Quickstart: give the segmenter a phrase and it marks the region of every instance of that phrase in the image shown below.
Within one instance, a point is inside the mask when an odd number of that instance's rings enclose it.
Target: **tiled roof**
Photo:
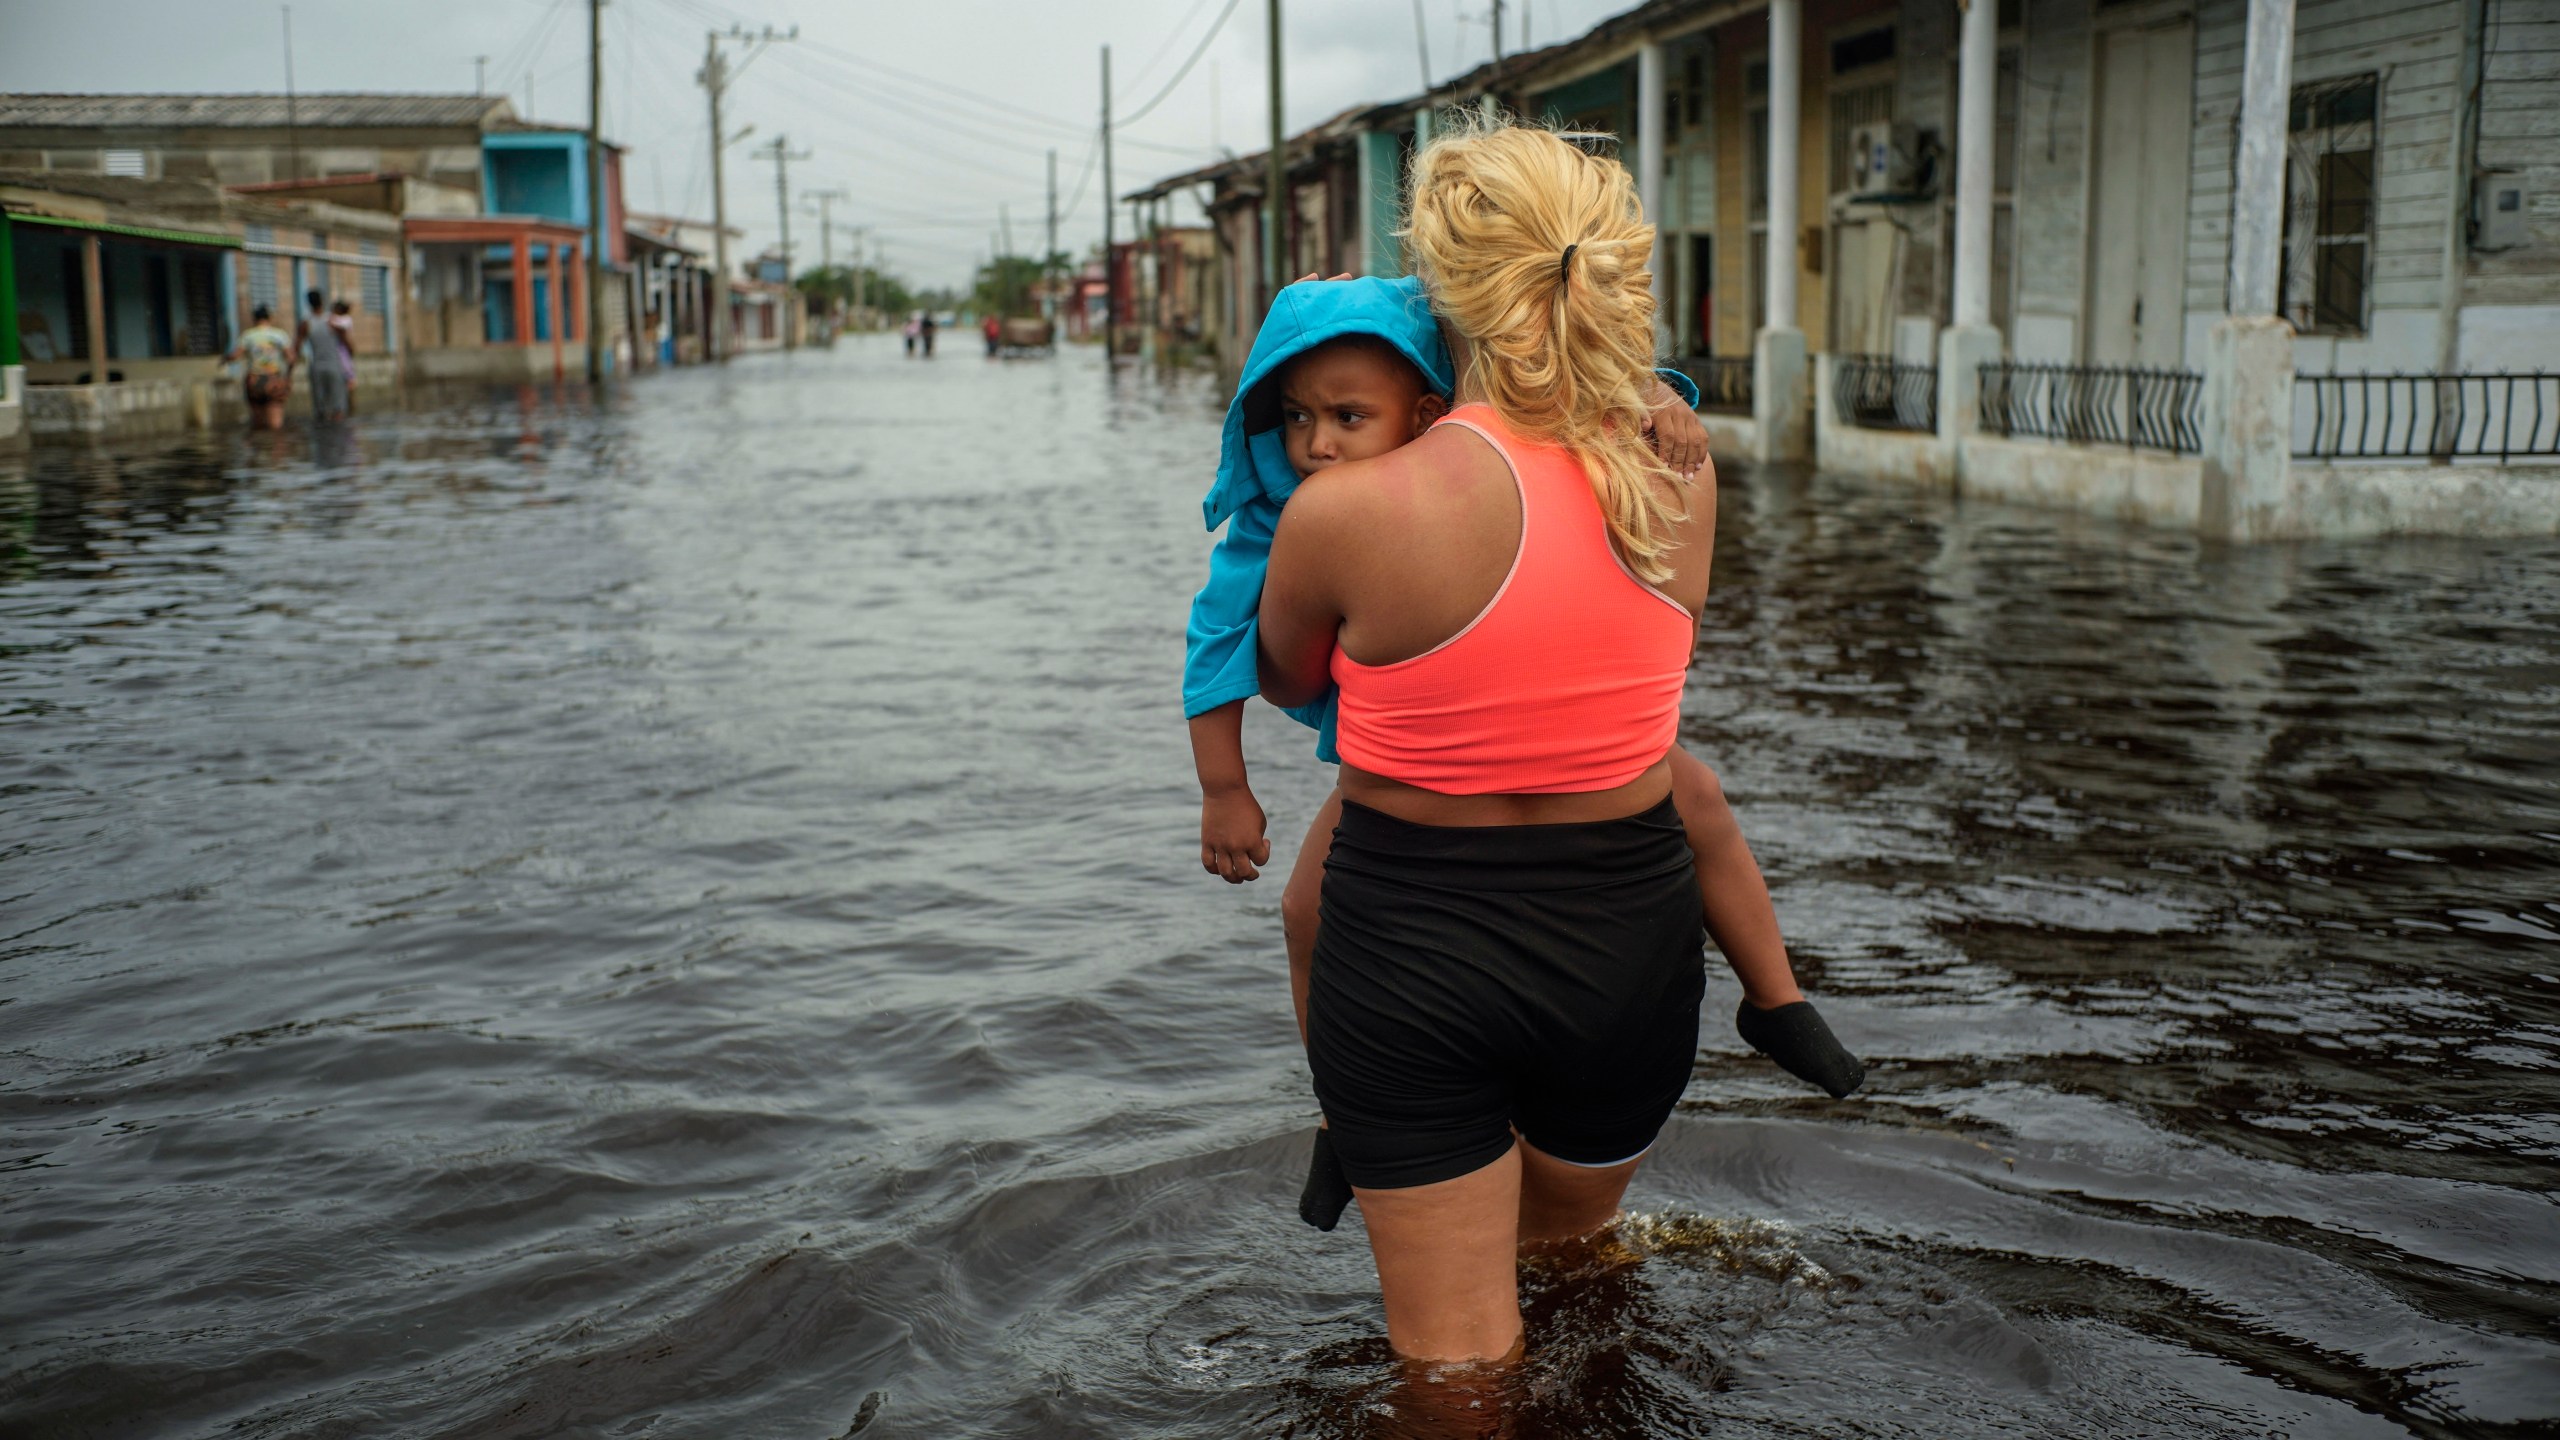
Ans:
[[[515,119],[512,104],[506,97],[460,94],[323,93],[298,95],[289,103],[283,94],[0,94],[0,127],[131,128],[196,127],[223,128],[280,128],[289,124],[313,129],[442,126],[478,128]]]

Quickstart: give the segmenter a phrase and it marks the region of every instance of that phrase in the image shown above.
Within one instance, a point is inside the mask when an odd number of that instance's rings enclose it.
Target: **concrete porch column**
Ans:
[[[107,364],[109,351],[103,286],[102,243],[98,234],[92,230],[83,236],[81,262],[86,349],[89,385],[108,384]]]
[[[1663,46],[1658,40],[1645,43],[1637,53],[1637,89],[1635,182],[1643,215],[1656,236],[1651,267],[1656,355],[1668,352],[1669,286],[1672,258],[1663,242],[1664,219],[1662,207],[1667,112]]]
[[[1802,35],[1802,0],[1769,0],[1769,114],[1768,197],[1765,267],[1766,308],[1754,351],[1754,408],[1758,441],[1755,459],[1766,462],[1810,459],[1812,394],[1806,339],[1799,325],[1796,258],[1800,183],[1799,171]]]
[[[2207,535],[2234,540],[2269,539],[2296,532],[2301,523],[2291,496],[2290,460],[2294,377],[2292,327],[2277,313],[2293,27],[2293,0],[2250,0],[2234,189],[2228,313],[2209,333],[2205,376],[2200,527]]]
[[[511,250],[511,296],[513,315],[514,341],[518,348],[529,348],[534,342],[529,239],[520,235],[513,240]]]
[[[1965,0],[1961,25],[1956,170],[1953,325],[1940,336],[1938,351],[1938,431],[1951,447],[1979,428],[1980,366],[2002,358],[2002,336],[1989,319],[1997,60],[1997,6],[1994,0]]]
[[[561,244],[554,239],[545,245],[547,319],[554,364],[554,377],[557,381],[565,375],[561,275]]]

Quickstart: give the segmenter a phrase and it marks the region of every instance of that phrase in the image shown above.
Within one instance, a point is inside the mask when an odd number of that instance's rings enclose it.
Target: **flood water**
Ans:
[[[1293,1218],[1313,1109],[1287,1001],[1274,878],[1233,890],[1202,874],[1176,674],[1221,397],[1210,380],[1109,379],[1093,354],[990,366],[959,346],[927,366],[876,342],[644,378],[607,396],[463,395],[350,427],[0,460],[0,1432],[34,1436],[1340,1437],[1418,1431],[1431,1396],[1392,1367],[1357,1217],[1322,1237]],[[1453,1433],[1529,1436],[2550,1434],[2560,1402],[2560,546],[2403,541],[2225,552],[2184,537],[1725,466],[1716,585],[1688,699],[1686,742],[1719,770],[1765,866],[1808,987],[1872,1069],[1864,1093],[1831,1103],[1743,1048],[1720,965],[1689,1096],[1636,1184],[1624,1244],[1599,1262],[1534,1270],[1528,1368]],[[1257,716],[1248,735],[1283,868],[1327,779],[1287,721]]]

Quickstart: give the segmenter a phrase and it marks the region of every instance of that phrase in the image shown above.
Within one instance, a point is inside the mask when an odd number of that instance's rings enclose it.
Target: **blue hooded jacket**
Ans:
[[[1189,616],[1183,687],[1186,719],[1258,693],[1258,612],[1278,517],[1301,479],[1288,460],[1281,428],[1255,404],[1255,391],[1290,361],[1323,343],[1351,334],[1373,335],[1391,343],[1415,365],[1433,392],[1446,400],[1454,393],[1454,369],[1417,277],[1300,282],[1281,289],[1255,340],[1225,418],[1218,474],[1202,505],[1206,529],[1227,528],[1211,551],[1208,581],[1195,597]],[[1328,691],[1320,700],[1284,712],[1318,731],[1317,755],[1324,763],[1337,763],[1334,693]],[[1694,407],[1699,397],[1695,384],[1677,370],[1656,372]],[[1266,427],[1248,434],[1251,419]]]
[[[1258,611],[1278,514],[1301,480],[1290,463],[1277,425],[1248,435],[1248,412],[1256,390],[1296,357],[1344,335],[1365,334],[1386,340],[1415,365],[1433,392],[1446,400],[1455,388],[1452,365],[1417,278],[1301,282],[1282,289],[1258,332],[1225,419],[1218,475],[1202,505],[1207,529],[1227,528],[1211,551],[1208,579],[1190,607],[1183,686],[1186,719],[1258,693]],[[1319,731],[1317,756],[1335,764],[1334,696],[1286,712]]]

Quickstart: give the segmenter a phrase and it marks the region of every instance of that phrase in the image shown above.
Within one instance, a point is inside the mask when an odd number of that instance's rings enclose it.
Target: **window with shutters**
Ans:
[[[2376,211],[2375,178],[2378,77],[2367,76],[2296,86],[2292,96],[2285,181],[2284,225],[2279,284],[2280,310],[2300,334],[2361,335],[2367,328]]]
[[[361,270],[360,305],[366,313],[376,316],[387,316],[389,304],[388,270],[380,266],[366,266]],[[380,254],[380,245],[370,239],[359,243],[359,253],[368,258],[377,258]]]
[[[147,177],[147,161],[143,151],[111,149],[103,152],[102,161],[103,173],[112,176],[143,178]]]

